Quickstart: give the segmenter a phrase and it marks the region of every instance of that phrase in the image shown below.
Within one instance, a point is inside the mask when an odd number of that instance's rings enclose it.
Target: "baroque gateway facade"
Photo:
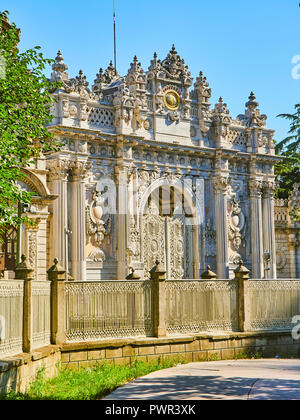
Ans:
[[[75,280],[101,280],[124,279],[129,275],[134,278],[147,278],[157,259],[165,267],[168,279],[198,279],[209,264],[220,279],[232,278],[240,259],[250,269],[252,278],[277,278],[274,199],[275,181],[274,166],[278,159],[275,155],[273,138],[274,132],[266,127],[266,116],[260,113],[255,96],[251,93],[244,113],[233,120],[222,97],[213,108],[210,103],[211,89],[202,71],[194,83],[188,68],[173,46],[166,59],[161,62],[155,54],[148,71],[144,71],[135,56],[126,77],[119,76],[111,63],[106,71],[100,70],[91,89],[81,71],[76,78],[69,78],[62,54],[58,53],[51,78],[62,83],[61,89],[52,93],[57,102],[53,108],[53,125],[49,128],[64,145],[59,152],[51,153],[36,162],[36,166],[23,172],[27,177],[22,186],[36,194],[27,214],[38,222],[35,226],[23,226],[19,239],[18,253],[27,255],[36,279],[46,279],[46,271],[56,257]],[[287,275],[298,274],[288,269],[290,261],[286,254],[280,257],[280,268]],[[280,225],[279,238],[283,244],[287,227]],[[13,251],[6,248],[6,261]],[[13,242],[8,236],[7,241],[12,247]]]

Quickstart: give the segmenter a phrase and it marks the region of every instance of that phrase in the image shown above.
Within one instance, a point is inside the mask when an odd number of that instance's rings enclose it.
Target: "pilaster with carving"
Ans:
[[[59,197],[52,203],[52,219],[50,237],[50,259],[58,258],[63,266],[66,266],[65,243],[65,230],[68,226],[68,212],[67,191],[68,173],[70,165],[69,160],[61,159],[47,160],[47,166],[51,192]]]
[[[78,281],[86,281],[86,275],[86,216],[85,212],[86,206],[86,189],[85,180],[91,168],[90,162],[83,160],[77,160],[70,162],[70,187],[71,191],[70,214],[70,228],[72,233],[70,243],[71,247],[71,272],[74,279]]]
[[[251,246],[252,268],[252,278],[256,279],[260,279],[264,277],[264,265],[263,256],[264,252],[263,243],[263,233],[262,202],[262,181],[253,177],[248,182],[250,201],[250,213],[251,235]]]
[[[229,247],[228,238],[228,230],[227,207],[227,197],[229,185],[229,178],[227,175],[223,175],[219,174],[214,178],[213,182],[215,198],[215,207],[216,229],[216,255],[217,275],[219,279],[225,279],[229,278],[229,266],[228,245]]]
[[[270,252],[270,270],[269,274],[270,278],[275,279],[277,278],[276,257],[276,248],[275,233],[274,210],[274,194],[276,187],[274,180],[268,179],[263,182],[263,196],[262,201],[263,223],[263,241],[265,252]]]
[[[115,167],[115,171],[117,191],[117,260],[117,278],[121,280],[126,278],[127,274],[127,256],[126,251],[128,248],[128,239],[129,231],[128,227],[130,220],[128,213],[128,167],[124,161],[122,157],[119,157],[117,166]],[[119,147],[122,154],[123,148],[121,143]]]

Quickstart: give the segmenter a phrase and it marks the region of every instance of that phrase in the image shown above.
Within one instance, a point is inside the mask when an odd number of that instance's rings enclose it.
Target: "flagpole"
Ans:
[[[116,44],[116,9],[115,0],[113,0],[113,10],[114,28],[114,66],[117,71],[117,61]]]

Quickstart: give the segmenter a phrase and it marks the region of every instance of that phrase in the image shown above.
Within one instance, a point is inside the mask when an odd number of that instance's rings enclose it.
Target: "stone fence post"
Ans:
[[[247,331],[249,326],[250,320],[250,303],[248,290],[249,278],[250,271],[244,266],[241,260],[239,266],[235,271],[235,279],[237,282],[237,302],[238,324],[238,328],[239,332],[243,332]]]
[[[54,261],[54,265],[47,271],[48,275],[48,279],[51,283],[51,343],[56,345],[60,345],[66,342],[66,296],[65,279],[65,275],[66,271],[58,264],[58,260],[56,258]]]
[[[160,265],[159,261],[156,261],[156,265],[150,270],[150,274],[153,285],[153,314],[154,330],[154,334],[157,338],[166,336],[166,272]]]
[[[23,308],[23,353],[30,353],[32,350],[32,282],[33,278],[32,275],[34,270],[28,264],[26,260],[26,256],[22,254],[21,259],[21,263],[17,264],[15,271],[15,276],[17,280],[24,280],[24,285]]]

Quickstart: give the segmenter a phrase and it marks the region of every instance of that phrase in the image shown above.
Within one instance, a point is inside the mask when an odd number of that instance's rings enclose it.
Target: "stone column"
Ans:
[[[124,280],[127,275],[127,257],[126,252],[128,240],[128,231],[127,233],[128,225],[128,205],[127,201],[128,197],[127,191],[128,179],[128,167],[121,165],[116,167],[117,196],[117,260],[117,280]]]
[[[268,277],[272,279],[277,279],[276,256],[276,248],[275,233],[274,210],[274,199],[275,183],[272,181],[266,181],[263,185],[263,198],[262,202],[263,218],[263,238],[264,252],[268,251],[270,254],[270,269]]]
[[[20,280],[24,280],[24,287],[23,310],[23,353],[30,353],[32,350],[32,296],[32,276],[33,270],[28,264],[26,260],[26,256],[22,255],[21,259],[21,263],[17,264],[15,272],[16,272],[16,279]]]
[[[251,247],[252,269],[252,278],[257,279],[264,278],[264,263],[263,256],[264,252],[263,241],[263,231],[262,227],[263,223],[262,216],[262,183],[257,180],[253,179],[249,181],[250,203],[251,230]]]
[[[75,281],[86,281],[86,191],[85,180],[91,165],[86,161],[75,160],[77,161],[72,162],[70,166],[70,186],[71,190],[70,199],[70,227],[71,233],[70,237],[71,239],[70,243],[71,253],[71,274]]]
[[[66,301],[65,278],[65,270],[58,264],[58,260],[54,258],[54,264],[48,271],[48,280],[51,281],[51,343],[56,345],[60,345],[65,343],[66,339]]]
[[[227,208],[227,192],[229,184],[228,181],[228,177],[220,175],[214,179],[215,205],[216,233],[216,254],[217,276],[220,279],[225,279],[229,278],[229,272],[228,249],[228,231]]]
[[[47,167],[49,171],[49,176],[51,187],[51,192],[59,197],[53,202],[52,209],[51,237],[50,258],[52,261],[56,255],[64,267],[66,265],[65,244],[65,230],[68,226],[67,187],[67,182],[69,165],[69,161],[62,160],[47,161]]]
[[[150,274],[152,282],[153,298],[153,309],[154,331],[154,336],[158,338],[161,337],[165,337],[167,332],[166,329],[166,272],[160,265],[159,261],[156,261],[156,265],[150,270]]]
[[[237,282],[237,300],[238,322],[238,328],[239,332],[244,332],[249,329],[250,317],[250,303],[248,290],[249,276],[249,270],[243,266],[243,262],[241,260],[239,266],[235,271],[235,279]]]

